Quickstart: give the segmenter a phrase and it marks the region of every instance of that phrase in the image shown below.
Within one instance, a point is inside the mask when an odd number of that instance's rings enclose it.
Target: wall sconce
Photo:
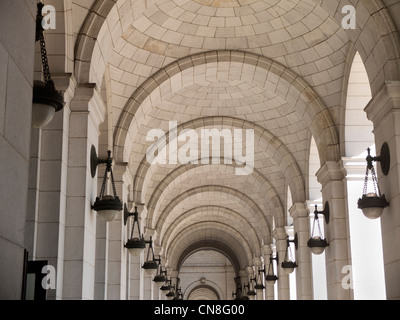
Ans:
[[[43,17],[42,12],[44,4],[40,2],[37,4],[36,33],[36,42],[40,40],[42,66],[44,82],[40,81],[34,81],[33,94],[32,127],[35,128],[41,128],[48,124],[52,119],[55,113],[63,109],[64,105],[63,95],[55,89],[54,81],[52,81],[48,62],[47,53],[44,37],[44,29],[42,25]]]
[[[174,285],[172,290],[166,295],[169,300],[183,300],[183,296],[182,291],[180,285],[180,278],[177,278],[176,285]]]
[[[289,240],[289,236],[287,236],[287,249],[285,254],[285,258],[281,265],[287,274],[291,274],[297,266],[297,265],[293,256],[290,245],[291,242],[294,243],[296,251],[298,247],[298,243],[297,232],[293,240]]]
[[[256,277],[252,278],[250,278],[250,279],[248,287],[247,295],[250,301],[251,300],[255,300],[256,294],[256,293],[253,287],[253,282],[256,283]]]
[[[390,153],[388,143],[383,143],[381,150],[381,155],[377,157],[372,157],[370,154],[370,148],[367,149],[368,153],[367,159],[367,166],[365,178],[362,198],[358,199],[358,208],[362,210],[363,214],[370,219],[375,219],[379,218],[382,214],[384,209],[389,206],[389,202],[386,200],[385,195],[381,195],[375,170],[373,165],[373,161],[377,161],[381,163],[381,167],[382,173],[386,176],[388,175],[390,168]],[[368,193],[368,183],[369,171],[371,171],[372,181],[374,189],[374,193]]]
[[[257,276],[256,285],[255,284],[254,288],[256,291],[257,292],[259,290],[263,290],[265,289],[265,285],[264,287],[262,279],[261,274],[263,271],[260,267],[257,272]]]
[[[91,151],[91,175],[93,179],[96,174],[96,169],[99,164],[106,164],[105,174],[103,179],[100,193],[92,207],[92,209],[98,212],[98,216],[103,220],[109,222],[113,220],[122,209],[123,205],[116,193],[115,184],[112,169],[112,164],[111,151],[108,151],[108,158],[104,159],[98,159],[95,147],[92,144]],[[111,195],[104,195],[105,191],[108,173],[110,173],[113,192],[113,196]]]
[[[327,246],[329,245],[325,238],[323,240],[318,215],[323,215],[327,224],[329,223],[330,212],[329,211],[329,204],[327,201],[325,204],[325,208],[322,212],[317,210],[317,205],[315,205],[314,218],[311,236],[312,237],[308,240],[307,245],[310,249],[313,254],[318,255],[322,254]],[[314,237],[315,224],[317,224],[319,232],[319,235],[315,236]]]
[[[264,265],[264,270],[261,270],[265,273],[263,274],[266,274],[265,279],[268,285],[274,285],[279,278],[274,274],[273,260],[276,260],[277,264],[279,263],[279,258],[277,253],[275,258],[272,257],[272,253],[270,256],[270,262],[268,268],[268,273],[266,273],[265,267]]]
[[[248,295],[249,284],[244,284],[243,287],[242,294],[240,298],[237,299],[239,300],[250,300],[250,297]]]
[[[175,300],[183,300],[183,294],[180,286],[177,291],[176,296],[174,299]]]
[[[174,300],[175,296],[175,285],[172,285],[170,290],[166,295],[167,299],[170,300]]]
[[[154,254],[153,247],[152,243],[153,245],[152,237],[150,237],[150,241],[144,241],[149,244],[148,253],[147,251],[147,256],[146,260],[142,266],[142,267],[146,272],[148,275],[153,276],[156,271],[158,270],[158,264],[157,262],[161,260],[159,259],[155,259]],[[152,256],[149,260],[150,252]]]
[[[235,292],[232,292],[232,299],[235,300],[240,300],[240,299],[242,296],[242,292],[243,290],[241,282],[241,278],[242,277],[238,276],[234,278],[234,279],[236,290]]]
[[[132,213],[127,210],[127,207],[125,203],[124,208],[124,225],[126,225],[128,218],[133,217],[133,221],[132,224],[130,237],[125,245],[129,252],[132,256],[137,256],[141,254],[145,248],[146,247],[146,243],[144,239],[144,237],[141,233],[138,217],[137,207],[135,207],[135,211]],[[137,225],[138,235],[137,237],[134,236],[135,226],[136,225]]]
[[[165,272],[166,276],[165,280],[166,279],[164,284],[160,287],[160,290],[166,295],[171,291],[172,287],[171,283],[173,282],[170,280],[168,280],[166,270]]]
[[[153,280],[160,289],[165,283],[167,279],[167,270],[163,271],[162,269],[161,260],[161,256],[159,256],[158,263],[159,261],[158,267],[159,265],[159,269],[156,270],[159,271],[155,276]]]

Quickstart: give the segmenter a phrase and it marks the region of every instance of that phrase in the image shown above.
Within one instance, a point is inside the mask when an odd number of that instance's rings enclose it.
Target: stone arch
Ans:
[[[55,7],[57,16],[56,17],[56,30],[49,29],[45,31],[45,35],[47,47],[48,58],[51,71],[54,74],[67,74],[72,73],[74,68],[73,64],[74,58],[74,40],[73,35],[72,12],[72,0],[47,0],[44,5],[51,5]]]
[[[118,121],[114,136],[114,153],[117,161],[125,161],[131,151],[132,145],[131,128],[136,112],[145,101],[152,100],[159,101],[161,97],[159,87],[164,83],[171,82],[173,77],[195,66],[204,65],[211,63],[228,62],[254,66],[256,72],[272,74],[278,78],[275,88],[275,93],[286,99],[288,92],[292,90],[297,97],[296,101],[288,99],[288,103],[292,104],[308,123],[312,133],[316,137],[322,163],[331,160],[338,161],[340,156],[337,131],[330,114],[323,101],[309,84],[295,73],[281,64],[268,58],[251,53],[238,51],[213,51],[191,55],[174,62],[147,79],[135,92],[124,108]],[[251,80],[258,81],[263,87],[266,83],[266,74],[264,80]],[[177,91],[177,85],[169,87]]]
[[[248,176],[250,180],[254,181],[254,184],[261,185],[263,189],[267,194],[267,199],[273,215],[275,216],[275,219],[279,224],[284,223],[284,210],[278,195],[276,191],[271,184],[261,173],[254,169],[253,175]],[[182,165],[167,175],[158,185],[151,196],[149,201],[147,205],[148,210],[155,208],[161,196],[168,186],[170,186],[175,180],[180,178],[184,174],[190,174],[190,172],[195,170],[200,166],[196,165]],[[212,166],[210,165],[200,165],[203,166]],[[157,225],[155,229],[158,229]],[[156,224],[159,225],[159,222]]]
[[[181,202],[193,195],[197,195],[203,193],[211,192],[218,193],[222,193],[236,198],[240,201],[247,204],[250,210],[251,210],[255,217],[258,217],[260,225],[264,227],[263,240],[268,244],[271,240],[271,227],[262,211],[258,205],[251,199],[243,193],[235,189],[223,186],[213,185],[209,185],[191,189],[181,194],[170,202],[161,213],[155,225],[154,223],[154,209],[149,209],[147,218],[148,220],[148,225],[156,228],[160,228],[172,210]]]
[[[215,282],[212,282],[208,280],[206,280],[206,284],[202,284],[200,281],[196,281],[192,283],[188,286],[184,292],[184,299],[190,300],[191,295],[193,295],[196,291],[203,290],[201,291],[206,291],[206,293],[203,292],[202,296],[207,296],[210,298],[207,300],[225,300],[225,298],[221,289]]]
[[[199,240],[191,244],[184,249],[178,259],[176,265],[176,269],[179,273],[183,264],[188,257],[197,252],[204,250],[213,250],[220,253],[228,259],[232,265],[235,271],[235,274],[239,274],[240,269],[241,267],[241,263],[238,257],[236,252],[228,245],[218,240],[214,239],[210,240],[205,239],[203,240]]]
[[[235,226],[238,231],[242,234],[244,238],[248,239],[248,242],[253,244],[252,248],[256,256],[261,256],[260,248],[262,242],[258,234],[254,230],[255,226],[252,225],[236,211],[223,207],[212,205],[205,205],[207,206],[197,207],[189,210],[180,215],[165,231],[156,229],[160,235],[159,242],[162,244],[168,243],[170,238],[172,238],[187,227],[185,224],[189,219],[194,221],[222,223],[227,224],[231,226]],[[238,226],[233,225],[235,220],[240,221]]]
[[[305,201],[305,186],[303,177],[300,169],[296,161],[293,156],[284,144],[276,137],[267,130],[253,123],[240,119],[229,117],[205,117],[183,123],[178,126],[178,131],[186,129],[194,129],[203,127],[205,124],[217,126],[220,125],[228,124],[236,128],[245,129],[254,129],[256,136],[260,137],[262,141],[266,144],[266,151],[272,154],[275,161],[280,166],[282,171],[287,179],[287,183],[290,185],[293,192],[292,196],[297,202]],[[141,192],[146,174],[150,167],[150,165],[145,156],[144,156],[136,172],[133,185],[134,197],[135,201],[142,201],[142,197]]]
[[[360,54],[366,66],[367,72],[371,82],[371,89],[373,95],[382,87],[385,81],[400,80],[400,51],[399,36],[397,28],[386,6],[382,0],[375,1],[358,1],[355,7],[357,15],[357,25],[356,30],[351,30],[347,32],[350,40]],[[323,2],[316,0],[312,0],[323,8],[340,26],[345,15],[341,11],[344,6],[350,4],[345,0],[337,1],[337,4],[333,4],[333,1],[327,1]]]
[[[239,270],[246,268],[253,258],[253,253],[250,246],[240,234],[229,226],[221,224],[211,223],[213,224],[202,223],[195,224],[178,234],[175,238],[171,240],[168,246],[164,246],[163,254],[170,263],[168,266],[174,270],[178,270],[179,263],[183,262],[183,257],[189,255],[189,253],[200,248],[205,248],[205,242],[212,248],[218,249],[222,253],[229,256],[229,258],[234,264],[236,271],[236,266],[240,266]]]

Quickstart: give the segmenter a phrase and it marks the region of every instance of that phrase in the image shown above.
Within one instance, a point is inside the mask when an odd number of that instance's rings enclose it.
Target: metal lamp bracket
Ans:
[[[287,242],[287,243],[288,248],[291,242],[294,243],[296,251],[298,248],[298,236],[296,232],[293,240],[289,240],[289,236],[288,235]]]
[[[318,214],[322,214],[324,216],[325,220],[326,223],[329,224],[330,215],[329,202],[327,202],[326,201],[325,206],[323,211],[319,211],[317,210],[317,206],[316,204],[314,213],[317,217]]]
[[[97,168],[99,164],[111,164],[113,159],[111,157],[111,151],[108,151],[108,157],[109,158],[105,159],[98,158],[95,146],[93,145],[91,146],[90,159],[90,164],[91,174],[92,178],[94,178],[96,174]]]
[[[131,212],[127,209],[127,205],[125,203],[124,205],[124,216],[123,214],[124,220],[124,225],[126,225],[128,218],[132,216],[136,216],[135,217],[136,220],[138,216],[137,207],[135,207],[135,211],[133,213]]]
[[[384,142],[381,148],[380,155],[381,156],[372,157],[370,154],[370,150],[368,147],[368,155],[366,161],[367,159],[368,166],[372,166],[372,161],[380,162],[381,166],[382,173],[386,176],[388,175],[390,168],[390,151],[388,143]]]

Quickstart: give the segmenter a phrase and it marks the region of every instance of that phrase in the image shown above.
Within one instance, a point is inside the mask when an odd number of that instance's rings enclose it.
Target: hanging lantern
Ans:
[[[256,277],[252,278],[251,277],[249,283],[248,288],[247,295],[250,301],[251,300],[255,300],[256,294],[256,293],[253,287],[253,282],[257,283],[256,282]]]
[[[118,196],[117,196],[113,174],[112,169],[112,164],[111,151],[108,151],[108,159],[98,159],[97,156],[96,151],[94,146],[92,146],[91,151],[91,172],[93,179],[96,173],[96,169],[99,164],[106,164],[106,167],[102,183],[100,194],[96,199],[95,203],[93,204],[92,209],[98,212],[99,218],[107,222],[114,220],[114,219],[122,209],[123,205]],[[110,173],[113,192],[113,195],[105,195],[105,191],[108,173]]]
[[[161,291],[166,295],[170,292],[172,287],[171,285],[172,281],[170,280],[168,280],[167,275],[167,271],[165,271],[166,276],[165,278],[165,282],[160,288]]]
[[[327,246],[329,245],[325,238],[324,240],[322,234],[322,233],[319,221],[318,215],[322,214],[325,218],[326,223],[329,223],[329,204],[327,201],[325,204],[325,208],[322,212],[317,210],[317,205],[315,205],[314,218],[312,230],[312,235],[310,239],[308,240],[307,244],[313,254],[318,255],[322,254]],[[315,235],[314,230],[315,232],[315,225],[317,225],[319,233],[318,235]]]
[[[296,232],[294,239],[295,240],[289,240],[289,236],[287,236],[287,249],[285,254],[285,258],[281,265],[287,274],[291,274],[297,266],[291,250],[290,244],[292,241],[295,245],[296,250],[298,245],[297,233]]]
[[[144,237],[141,233],[138,217],[137,207],[135,207],[135,211],[132,213],[127,210],[126,203],[124,206],[124,224],[126,225],[129,217],[133,217],[133,220],[131,230],[130,237],[125,245],[129,252],[132,256],[139,256],[144,250],[146,246],[146,241],[145,243]],[[137,225],[137,235],[135,235],[135,225]]]
[[[266,281],[268,285],[274,285],[279,278],[274,274],[273,260],[276,260],[278,264],[279,262],[278,254],[277,253],[275,258],[272,257],[272,253],[270,256],[270,262],[268,268],[268,272],[265,278]]]
[[[48,62],[47,53],[44,37],[44,29],[42,25],[43,17],[42,12],[44,5],[40,1],[37,5],[38,11],[37,10],[36,29],[36,42],[40,40],[41,56],[43,75],[44,82],[35,80],[34,82],[33,91],[32,128],[41,128],[47,125],[52,119],[55,113],[63,109],[64,105],[63,95],[55,89],[54,81],[52,81]]]
[[[161,259],[161,255],[158,260],[159,264],[159,267],[158,272],[155,276],[153,280],[154,283],[160,288],[164,285],[167,279],[166,277],[167,273],[166,269],[165,271],[162,270]]]
[[[146,243],[149,243],[149,247],[148,249],[147,256],[146,260],[142,266],[142,267],[146,272],[148,275],[153,276],[154,274],[158,269],[158,264],[154,256],[154,253],[152,244],[153,244],[152,238],[151,236],[149,241],[146,241]],[[150,252],[151,254],[151,259],[150,256]]]
[[[264,269],[258,268],[256,284],[254,287],[254,288],[256,291],[261,290],[261,291],[265,289],[265,286],[263,285],[262,276],[261,278],[261,273],[265,271],[262,270]]]
[[[376,219],[382,216],[384,208],[388,207],[389,203],[386,199],[385,195],[381,195],[375,170],[373,165],[373,161],[379,161],[381,164],[382,173],[387,176],[390,168],[390,153],[388,144],[384,143],[381,150],[381,155],[378,157],[372,157],[370,154],[370,148],[367,149],[368,153],[367,159],[367,166],[365,178],[364,182],[364,186],[362,198],[358,199],[358,208],[362,210],[363,214],[370,219]],[[368,193],[368,189],[369,171],[371,171],[372,181],[374,192]]]

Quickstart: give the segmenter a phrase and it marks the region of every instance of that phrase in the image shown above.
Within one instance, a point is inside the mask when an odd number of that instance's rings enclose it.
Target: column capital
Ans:
[[[281,227],[274,229],[272,235],[274,239],[279,240],[286,240],[287,238],[287,234],[285,228]]]
[[[308,211],[305,203],[294,203],[290,209],[289,208],[290,216],[294,219],[301,217],[307,217],[309,216],[309,212]]]
[[[96,89],[96,84],[79,84],[75,89],[75,95],[71,102],[70,106],[71,112],[84,113],[88,113],[94,122],[96,127],[97,127],[104,122],[106,114],[106,106],[102,98]]]
[[[366,158],[351,158],[343,157],[340,163],[341,166],[347,180],[348,181],[360,181],[364,180],[365,176],[366,168],[367,165]]]
[[[368,119],[374,123],[375,127],[379,125],[386,116],[394,109],[400,110],[400,81],[386,81],[379,91],[374,95],[364,110],[367,114]]]
[[[262,253],[265,255],[270,255],[274,252],[272,250],[271,245],[266,245],[262,246]]]
[[[262,262],[260,257],[255,257],[253,260],[253,265],[256,267],[260,267],[262,266]]]
[[[336,181],[340,181],[344,179],[345,175],[344,169],[340,166],[339,162],[333,161],[327,161],[318,171],[316,174],[319,183],[323,186],[327,184],[328,182],[336,180]]]
[[[54,82],[56,88],[63,93],[65,101],[67,102],[72,100],[75,94],[75,90],[77,86],[78,85],[76,80],[72,73],[54,73],[56,74],[52,74],[52,79]]]
[[[249,266],[246,268],[247,274],[248,276],[252,276],[254,275],[254,271],[253,266]]]

